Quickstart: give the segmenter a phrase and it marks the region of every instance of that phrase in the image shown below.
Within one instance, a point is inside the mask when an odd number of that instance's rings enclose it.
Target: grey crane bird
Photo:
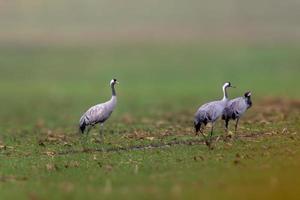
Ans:
[[[203,105],[198,109],[194,117],[194,125],[196,133],[197,135],[200,130],[200,132],[203,136],[207,145],[210,147],[212,135],[213,133],[214,124],[216,121],[222,114],[225,108],[228,101],[227,88],[232,87],[233,87],[230,82],[226,82],[222,87],[223,91],[223,98],[222,100],[210,102]],[[202,125],[206,126],[208,122],[212,124],[210,135],[210,140],[209,142],[201,129]]]
[[[231,119],[234,120],[236,120],[235,128],[235,132],[237,131],[238,123],[240,118],[252,105],[251,96],[251,92],[249,91],[245,93],[243,97],[240,97],[230,100],[227,104],[223,112],[222,117],[222,118],[225,122],[225,127],[226,133],[228,130],[228,124]]]
[[[100,104],[98,104],[90,108],[84,113],[80,119],[79,124],[80,129],[81,133],[84,133],[86,128],[88,128],[87,130],[87,134],[88,134],[91,128],[97,124],[100,124],[100,134],[103,140],[103,123],[109,118],[115,107],[117,102],[116,92],[115,89],[115,85],[119,82],[115,79],[111,79],[110,85],[112,90],[112,96],[110,100],[104,103]]]

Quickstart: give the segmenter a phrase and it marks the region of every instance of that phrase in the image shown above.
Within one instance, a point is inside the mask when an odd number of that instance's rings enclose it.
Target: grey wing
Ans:
[[[227,116],[234,119],[241,116],[245,111],[247,107],[243,98],[238,98],[236,99],[235,99],[229,102],[229,103],[226,107],[224,111],[226,115]]]
[[[212,121],[216,121],[222,114],[224,109],[224,107],[222,107],[219,103],[215,103],[211,105],[211,108],[209,114],[212,120]]]
[[[219,116],[220,112],[222,113],[223,110],[220,108],[216,102],[213,102],[205,104],[199,108],[196,114],[196,115],[200,121],[204,121],[208,122],[211,121],[215,121]]]
[[[105,121],[105,105],[103,104],[99,104],[97,105],[92,107],[84,114],[82,118],[84,118],[86,124],[90,125],[98,123],[103,121],[104,119]]]
[[[195,115],[195,118],[197,118],[201,121],[202,121],[207,118],[207,113],[208,115],[207,111],[209,108],[209,103],[202,105],[197,111]]]
[[[248,106],[247,105],[244,98],[240,98],[237,102],[235,106],[235,111],[238,115],[239,113],[239,116],[243,114],[247,109]]]

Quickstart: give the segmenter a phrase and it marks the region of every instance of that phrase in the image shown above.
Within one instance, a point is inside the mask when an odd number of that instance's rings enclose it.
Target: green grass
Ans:
[[[105,45],[101,47],[86,48],[26,47],[9,47],[0,49],[0,100],[2,104],[0,112],[1,125],[0,130],[2,146],[0,152],[0,199],[16,198],[27,199],[76,199],[101,197],[109,199],[119,198],[132,199],[181,199],[185,198],[240,199],[264,198],[269,199],[296,198],[299,194],[297,188],[300,179],[299,168],[299,96],[300,48],[293,46],[279,46],[255,45],[247,47],[237,45],[231,46],[225,45],[213,46],[200,44],[167,44]],[[193,114],[199,105],[209,100],[221,98],[221,84],[226,81],[230,81],[238,87],[229,91],[230,97],[241,96],[246,90],[252,90],[254,107],[249,110],[242,122],[238,138],[227,142],[221,140],[215,143],[215,149],[211,151],[202,143],[196,144],[201,138],[197,138],[193,135],[192,122]],[[105,144],[96,143],[97,130],[93,130],[85,147],[90,149],[84,153],[80,138],[77,134],[77,123],[81,114],[91,105],[104,101],[110,97],[109,82],[111,78],[117,78],[121,84],[117,86],[118,102],[116,110],[105,126]],[[141,145],[162,144],[177,141],[181,144],[149,149],[129,150],[131,146]],[[217,125],[216,135],[222,135],[221,123]],[[100,148],[116,150],[103,153]],[[116,151],[121,147],[128,150]],[[195,143],[185,142],[191,140]]]

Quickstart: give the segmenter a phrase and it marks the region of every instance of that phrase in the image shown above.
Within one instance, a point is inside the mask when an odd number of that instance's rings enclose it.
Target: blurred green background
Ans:
[[[84,1],[76,0],[69,1],[65,0],[41,1],[31,0],[15,0],[13,1],[2,1],[0,7],[1,41],[5,42],[26,43],[45,43],[62,45],[66,43],[87,45],[105,41],[109,43],[123,41],[154,41],[159,42],[167,40],[176,43],[187,41],[197,41],[216,40],[233,42],[242,41],[282,42],[289,41],[294,44],[300,36],[299,17],[299,2],[295,0],[260,0],[248,1],[226,0],[222,1],[192,0],[183,1],[177,0],[130,0],[126,1],[110,0],[88,0]]]

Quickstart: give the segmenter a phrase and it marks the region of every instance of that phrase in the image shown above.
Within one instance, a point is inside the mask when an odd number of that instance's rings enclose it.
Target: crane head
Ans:
[[[120,83],[116,80],[118,79],[112,79],[110,83],[111,86],[117,84],[118,84]]]
[[[251,97],[251,93],[252,92],[248,91],[243,95],[247,98],[250,98]]]
[[[230,87],[234,88],[236,87],[232,85],[231,82],[227,82],[222,86],[225,88]]]

